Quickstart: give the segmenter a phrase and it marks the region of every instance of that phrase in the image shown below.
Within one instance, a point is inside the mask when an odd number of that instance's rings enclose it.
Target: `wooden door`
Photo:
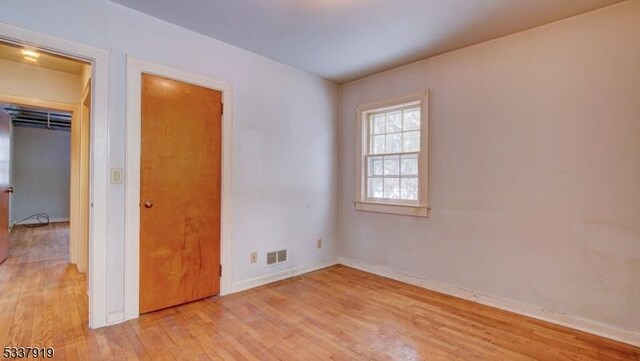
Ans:
[[[220,281],[221,142],[222,92],[150,74],[143,74],[142,78],[140,207],[140,314],[212,296],[219,293]]]
[[[8,256],[9,240],[9,197],[13,190],[9,183],[10,179],[10,118],[9,114],[0,108],[0,196],[0,263],[4,261]]]

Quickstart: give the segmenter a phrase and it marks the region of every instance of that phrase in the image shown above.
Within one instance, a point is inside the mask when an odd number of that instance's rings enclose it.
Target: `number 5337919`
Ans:
[[[13,359],[36,358],[53,358],[55,352],[54,348],[50,347],[12,347],[8,346],[4,347],[3,354],[4,359]]]

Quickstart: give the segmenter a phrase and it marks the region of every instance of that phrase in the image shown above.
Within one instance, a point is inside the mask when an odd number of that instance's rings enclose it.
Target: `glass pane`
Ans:
[[[403,133],[403,152],[412,152],[419,151],[420,147],[420,131],[413,131],[411,132],[407,132]],[[388,144],[387,147],[388,149]]]
[[[390,112],[392,113],[387,113],[386,124],[386,131],[387,133],[398,132],[402,131],[402,124],[401,113],[399,112]]]
[[[412,154],[410,155],[403,155],[401,159],[401,175],[406,176],[418,176],[418,161],[417,154]]]
[[[400,189],[399,184],[400,186],[400,179],[398,178],[384,178],[384,198],[391,199],[399,199],[400,197]]]
[[[367,193],[369,198],[382,198],[383,196],[383,178],[368,178],[368,191]]]
[[[414,109],[410,109],[403,112],[403,130],[405,131],[412,130],[416,130],[420,128],[420,111],[419,107]]]
[[[398,153],[402,151],[402,133],[397,133],[399,134],[390,134],[386,136],[386,153]]]
[[[381,157],[371,157],[369,158],[368,171],[368,175],[371,176],[382,176],[383,174],[383,158]]]
[[[370,153],[373,154],[378,154],[385,153],[385,135],[380,135],[376,136],[373,136],[369,139],[371,139],[371,144]]]
[[[384,157],[384,174],[385,176],[392,175],[399,175],[399,156],[386,156],[388,157]]]
[[[401,178],[401,198],[404,200],[418,200],[418,182],[417,178]]]
[[[371,117],[371,121],[370,130],[372,134],[381,134],[385,132],[385,115],[383,114],[379,114],[381,115],[376,115]]]

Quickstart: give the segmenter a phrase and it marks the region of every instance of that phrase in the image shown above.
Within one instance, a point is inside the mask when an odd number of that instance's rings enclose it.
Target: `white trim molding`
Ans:
[[[429,165],[429,102],[430,90],[403,97],[374,103],[357,106],[356,125],[355,188],[354,203],[356,210],[422,217],[428,217],[429,211],[428,195]],[[414,108],[419,105],[420,111],[420,151],[409,153],[396,153],[392,155],[417,154],[418,160],[418,200],[398,200],[374,198],[370,198],[367,193],[368,166],[366,161],[369,155],[369,118],[385,111],[396,109]]]
[[[89,268],[88,279],[89,301],[89,327],[98,328],[107,325],[107,309],[106,305],[107,287],[107,232],[109,145],[109,122],[108,118],[109,98],[109,66],[110,54],[108,50],[85,44],[64,39],[4,22],[0,22],[0,40],[20,45],[25,45],[41,50],[89,62],[92,64],[92,93],[90,155],[91,159],[90,182],[90,193],[91,203],[89,225]]]
[[[224,113],[222,117],[222,168],[221,243],[221,263],[223,267],[220,294],[224,295],[232,292],[231,231],[232,219],[232,188],[233,110],[232,85],[229,83],[206,76],[175,69],[130,56],[127,56],[127,95],[126,110],[127,118],[126,135],[125,214],[125,259],[124,320],[133,319],[139,317],[139,276],[140,188],[141,106],[141,79],[142,73],[152,74],[220,91],[223,95]]]
[[[343,265],[412,285],[497,308],[582,331],[636,346],[640,347],[640,333],[615,327],[579,317],[496,296],[423,278],[390,268],[371,264],[348,258],[340,257],[338,262]]]
[[[260,276],[253,278],[236,282],[233,285],[232,292],[234,293],[261,286],[307,273],[333,266],[339,263],[335,260],[327,260],[311,266],[290,268],[271,274]]]

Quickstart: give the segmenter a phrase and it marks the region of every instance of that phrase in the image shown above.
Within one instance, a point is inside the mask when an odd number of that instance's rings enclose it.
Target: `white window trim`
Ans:
[[[400,98],[357,106],[356,130],[355,199],[354,203],[356,210],[423,217],[428,217],[429,206],[428,199],[428,174],[429,166],[428,162],[429,116],[429,90],[424,92]],[[368,118],[368,114],[388,108],[394,108],[412,102],[420,102],[421,117],[420,138],[420,151],[418,159],[419,165],[418,169],[419,197],[418,202],[409,202],[374,199],[367,198],[365,182],[366,178],[364,173],[366,169],[366,148],[368,143],[367,136],[364,131],[367,127],[365,123]]]

